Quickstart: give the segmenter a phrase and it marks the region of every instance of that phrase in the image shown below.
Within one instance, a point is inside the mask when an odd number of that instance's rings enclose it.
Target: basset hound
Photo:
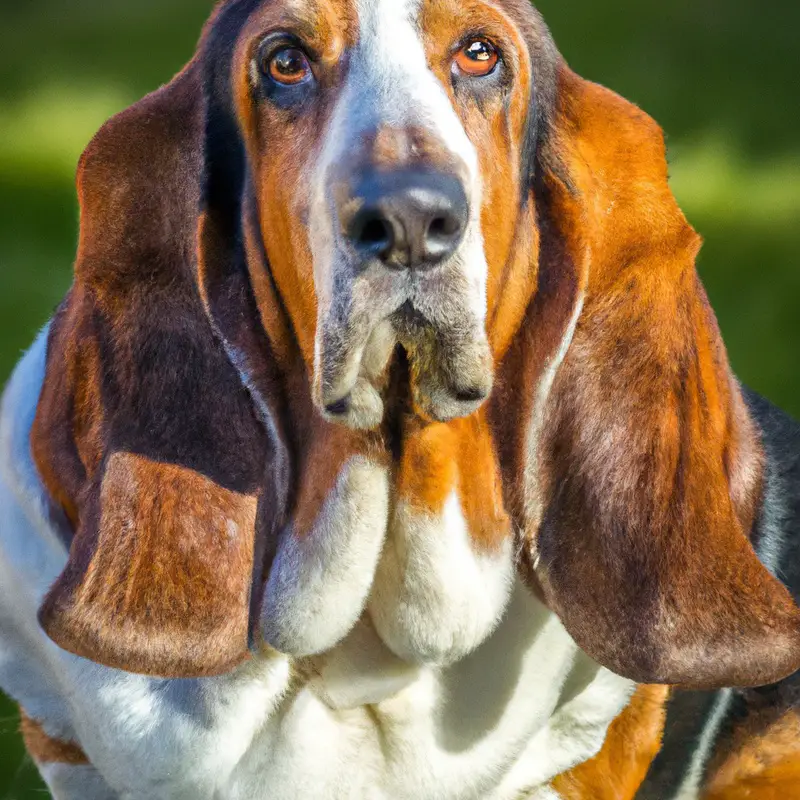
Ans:
[[[7,385],[0,415],[0,687],[20,704],[27,749],[58,800],[540,800],[800,798],[800,716],[797,709],[800,661],[800,428],[736,381],[694,265],[700,242],[669,192],[663,134],[640,109],[570,71],[528,0],[227,0],[217,6],[192,61],[173,81],[107,123],[87,148],[77,169],[81,222],[73,288]]]

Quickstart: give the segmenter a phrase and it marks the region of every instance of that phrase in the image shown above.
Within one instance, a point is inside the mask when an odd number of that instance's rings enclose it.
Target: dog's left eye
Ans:
[[[481,39],[473,39],[456,54],[454,61],[454,68],[466,75],[472,77],[483,77],[493,73],[500,59],[497,49],[488,41]]]
[[[312,77],[312,70],[307,56],[299,47],[284,47],[268,55],[262,62],[262,71],[278,84],[293,86],[302,83]]]

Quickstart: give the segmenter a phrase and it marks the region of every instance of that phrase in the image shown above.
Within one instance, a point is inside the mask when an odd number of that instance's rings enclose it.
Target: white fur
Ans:
[[[450,667],[413,666],[390,653],[365,617],[338,647],[307,664],[266,649],[229,675],[206,680],[158,680],[107,669],[61,651],[47,639],[36,623],[37,604],[66,562],[66,551],[49,528],[43,496],[26,443],[43,373],[44,341],[40,339],[20,365],[5,397],[2,417],[0,506],[0,684],[55,736],[79,742],[96,770],[47,767],[46,774],[65,800],[121,798],[136,800],[304,800],[310,798],[403,800],[511,800],[545,788],[535,783],[594,755],[607,727],[628,696],[631,684],[611,676],[581,653],[556,618],[517,581],[508,608],[496,631],[473,652]],[[114,794],[103,794],[103,780]],[[335,596],[348,603],[345,591]]]
[[[422,4],[421,0],[356,0],[361,34],[360,57],[348,90],[355,96],[342,98],[342,106],[349,109],[350,125],[372,126],[376,123],[401,128],[411,125],[427,128],[465,168],[467,179],[466,191],[471,205],[471,219],[458,257],[459,267],[468,281],[475,319],[484,320],[486,313],[486,291],[487,267],[480,228],[481,184],[477,150],[469,138],[441,83],[429,68],[417,21]],[[421,300],[428,293],[421,287],[415,293]],[[360,115],[353,118],[352,109],[360,109]]]
[[[378,569],[369,608],[378,632],[390,648],[401,657],[411,661],[444,664],[458,661],[484,641],[499,622],[506,606],[514,572],[513,541],[507,539],[495,554],[477,554],[456,492],[447,499],[442,516],[431,516],[401,502],[396,507],[386,547]]]
[[[419,679],[422,669],[417,665],[402,660],[387,648],[377,633],[369,617],[365,615],[346,639],[337,647],[313,661],[312,677],[308,685],[312,692],[316,695],[330,708],[336,710],[350,710],[369,705],[375,705],[399,692]]]
[[[544,784],[572,767],[589,759],[601,749],[606,736],[609,718],[614,718],[623,710],[634,690],[634,686],[631,682],[597,666],[582,652],[578,657],[562,702],[551,718],[549,724],[531,740],[525,756],[506,777],[502,789],[522,791],[528,786]],[[571,688],[580,687],[572,697]]]
[[[36,621],[36,612],[49,586],[60,573],[66,558],[65,548],[55,533],[49,519],[49,511],[41,484],[33,464],[28,437],[44,377],[47,333],[45,329],[15,371],[0,404],[0,685],[9,695],[30,697],[28,713],[36,719],[45,720],[47,733],[58,738],[69,739],[74,737],[69,708],[48,661],[53,647],[42,634]]]
[[[525,800],[561,800],[561,796],[551,787],[543,787],[542,789],[536,790],[533,794],[528,796]]]
[[[93,767],[85,765],[75,765],[55,763],[47,763],[40,767],[40,773],[55,799],[80,797],[86,800],[116,800],[117,796],[109,787]]]
[[[357,456],[344,467],[312,530],[300,538],[291,527],[282,536],[277,555],[271,569],[263,603],[262,630],[266,641],[278,650],[297,656],[317,654],[332,649],[355,626],[365,606],[385,537],[389,508],[389,471]]]
[[[529,534],[538,530],[544,511],[544,505],[539,483],[540,459],[540,441],[545,419],[546,408],[558,371],[567,355],[572,344],[585,301],[585,294],[581,293],[576,300],[570,319],[557,351],[550,358],[544,370],[536,390],[536,398],[526,434],[527,448],[527,458],[525,468],[525,483],[526,489],[525,506],[528,530]]]
[[[352,90],[362,90],[363,85],[368,87],[370,103],[357,107],[364,125],[375,121],[400,127],[415,122],[423,123],[435,132],[451,151],[461,158],[475,181],[478,175],[477,154],[439,81],[429,69],[418,24],[422,0],[356,0],[359,23],[359,59]]]

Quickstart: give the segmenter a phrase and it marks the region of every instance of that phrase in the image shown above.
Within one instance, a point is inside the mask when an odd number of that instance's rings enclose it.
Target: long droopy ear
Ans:
[[[212,329],[199,295],[196,276],[198,218],[203,204],[205,121],[202,72],[196,60],[169,85],[108,122],[89,146],[78,169],[81,227],[74,286],[51,326],[45,382],[32,434],[33,457],[56,505],[62,507],[74,531],[68,564],[42,604],[39,620],[49,636],[63,648],[104,665],[162,677],[212,675],[228,670],[247,656],[257,514],[269,443],[250,397]]]
[[[532,531],[531,550],[545,598],[583,649],[610,669],[638,681],[699,687],[760,685],[776,681],[800,668],[800,613],[786,589],[760,564],[749,538],[762,491],[763,458],[761,444],[730,369],[715,319],[694,267],[700,243],[670,193],[662,131],[643,112],[606,89],[582,80],[562,65],[557,109],[542,157],[542,250],[540,283],[571,281],[577,288],[573,313],[574,335],[563,342],[561,363],[542,411],[534,466],[535,494],[542,499]]]

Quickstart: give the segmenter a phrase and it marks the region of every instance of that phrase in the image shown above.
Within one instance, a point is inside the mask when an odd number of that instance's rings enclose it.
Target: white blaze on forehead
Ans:
[[[357,0],[360,27],[359,48],[360,59],[353,77],[364,79],[364,85],[371,89],[369,98],[374,104],[370,110],[379,114],[382,122],[399,125],[414,122],[430,128],[438,134],[446,146],[461,157],[472,175],[477,171],[477,155],[443,87],[429,67],[422,39],[420,24],[421,0]]]
[[[348,83],[340,110],[347,116],[346,127],[353,133],[374,128],[376,124],[400,127],[411,125],[427,128],[439,138],[445,147],[461,158],[473,179],[477,176],[478,167],[477,154],[441,83],[429,68],[420,29],[421,0],[356,0],[359,29],[358,42]]]
[[[359,29],[346,80],[324,138],[321,153],[309,164],[312,189],[312,215],[314,222],[310,232],[315,261],[329,263],[337,249],[335,225],[321,224],[331,212],[329,188],[330,170],[355,148],[362,137],[375,133],[381,127],[424,129],[463,164],[467,180],[465,187],[472,209],[470,227],[465,238],[475,240],[469,244],[482,250],[482,239],[474,234],[480,220],[480,181],[478,155],[444,87],[429,67],[421,32],[421,0],[354,0]],[[317,289],[323,296],[319,298],[325,306],[330,275],[317,273]],[[486,266],[478,259],[479,270]]]

